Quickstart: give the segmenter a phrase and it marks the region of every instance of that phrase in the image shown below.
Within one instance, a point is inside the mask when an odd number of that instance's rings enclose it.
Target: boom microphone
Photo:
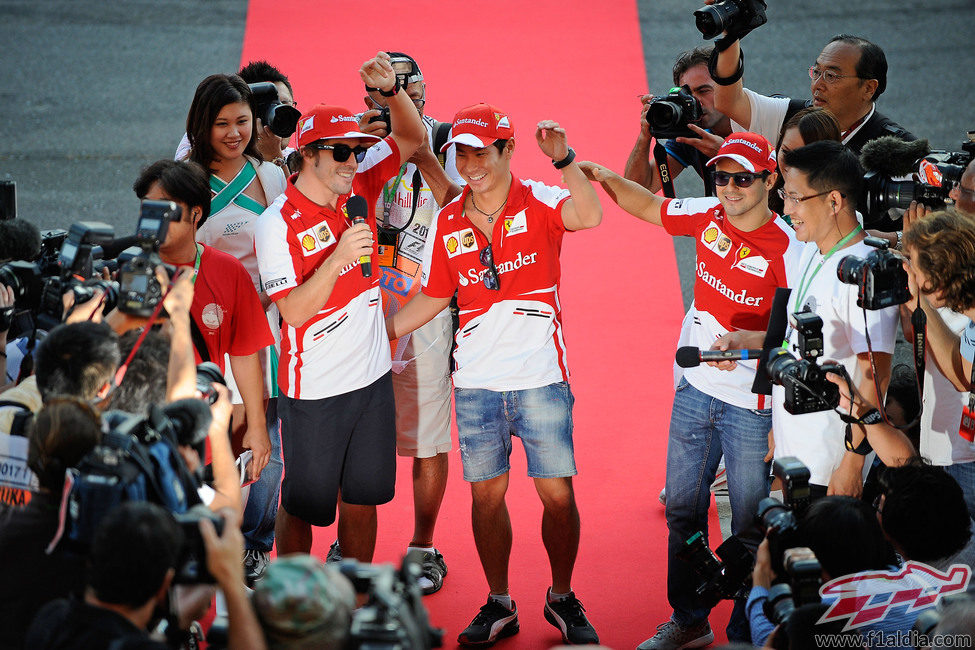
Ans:
[[[868,142],[863,146],[860,157],[861,164],[866,171],[874,171],[891,178],[911,175],[917,171],[917,162],[922,158],[930,153],[929,141],[925,139],[907,142],[894,136],[883,136]]]
[[[368,207],[366,201],[362,196],[354,195],[348,199],[346,206],[347,212],[353,224],[365,223],[368,211]],[[364,255],[359,258],[359,262],[361,267],[363,277],[367,278],[371,277],[371,255]]]
[[[761,349],[713,350],[701,351],[698,347],[684,346],[677,350],[675,358],[677,364],[683,368],[691,368],[707,362],[733,361],[757,359],[763,354]]]
[[[33,261],[39,255],[41,248],[41,237],[39,229],[33,223],[20,219],[0,220],[0,263],[6,260],[18,260]]]

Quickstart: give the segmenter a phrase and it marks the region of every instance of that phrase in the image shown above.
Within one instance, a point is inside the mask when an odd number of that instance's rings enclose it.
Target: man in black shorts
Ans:
[[[343,556],[370,563],[374,551],[377,523],[376,506],[392,499],[395,479],[395,411],[390,373],[391,357],[381,309],[378,267],[367,274],[364,263],[377,257],[374,213],[363,223],[352,224],[346,204],[354,192],[374,208],[385,181],[394,176],[426,137],[426,130],[408,94],[400,88],[387,54],[381,53],[361,66],[361,79],[387,96],[394,130],[384,140],[358,131],[358,119],[343,107],[315,105],[298,123],[297,145],[301,156],[301,170],[256,222],[255,243],[263,289],[278,306],[283,320],[278,379],[284,477],[276,525],[277,554],[311,551],[312,525],[325,526],[333,522],[340,491],[338,536]],[[374,142],[368,161],[363,145]]]

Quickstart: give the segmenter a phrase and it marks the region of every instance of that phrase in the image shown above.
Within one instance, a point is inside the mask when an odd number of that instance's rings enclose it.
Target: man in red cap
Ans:
[[[350,110],[335,106],[317,105],[299,120],[296,143],[301,154],[301,168],[282,194],[258,219],[255,241],[263,289],[279,308],[283,321],[278,375],[282,449],[285,471],[276,525],[277,553],[310,552],[313,525],[325,526],[333,523],[340,490],[338,537],[344,556],[368,563],[372,560],[376,534],[376,506],[392,499],[395,479],[395,435],[390,350],[383,323],[378,273],[369,274],[358,266],[376,255],[374,213],[363,223],[351,224],[346,206],[351,193],[364,198],[366,206],[374,206],[385,181],[412,155],[427,133],[410,98],[401,88],[386,53],[381,52],[360,67],[361,79],[387,96],[394,128],[384,140],[358,131],[358,120]],[[375,151],[364,165],[365,147],[372,140]]]
[[[461,195],[441,211],[426,240],[421,292],[386,321],[390,339],[418,328],[443,310],[456,291],[460,317],[453,377],[455,405],[464,476],[471,484],[473,533],[490,591],[488,601],[458,639],[463,645],[487,645],[519,631],[517,609],[508,592],[508,563],[511,547],[511,524],[505,504],[512,434],[523,440],[529,471],[543,504],[542,536],[550,561],[553,578],[543,613],[569,643],[597,643],[598,637],[571,589],[571,577],[579,542],[579,519],[570,478],[576,474],[572,441],[572,396],[569,386],[558,293],[560,274],[559,253],[564,232],[592,228],[601,222],[602,212],[598,197],[574,160],[575,154],[567,145],[565,131],[555,121],[539,121],[535,135],[540,149],[562,173],[568,190],[514,177],[509,168],[516,140],[509,116],[492,105],[478,104],[461,110],[453,120],[450,140],[443,147],[455,146],[457,170],[467,184]]]
[[[750,133],[736,133],[728,137],[708,166],[715,165],[716,198],[665,199],[597,164],[583,161],[580,165],[589,178],[597,180],[623,209],[644,221],[664,227],[670,235],[695,237],[697,252],[694,303],[684,320],[679,343],[707,351],[718,337],[732,331],[766,329],[775,288],[788,286],[787,273],[797,261],[801,249],[790,227],[768,208],[768,193],[776,181],[775,151],[764,137]],[[707,619],[714,604],[695,593],[699,580],[692,565],[677,557],[688,538],[701,530],[706,541],[710,491],[722,454],[725,459],[732,512],[732,531],[754,552],[762,537],[753,522],[759,501],[768,495],[768,438],[771,427],[771,398],[750,392],[756,370],[756,362],[741,362],[731,373],[706,365],[686,369],[676,386],[667,451],[666,514],[669,530],[668,557],[668,598],[674,613],[639,649],[674,650],[707,645],[714,639]],[[743,600],[737,603],[728,626],[728,639],[750,642]]]

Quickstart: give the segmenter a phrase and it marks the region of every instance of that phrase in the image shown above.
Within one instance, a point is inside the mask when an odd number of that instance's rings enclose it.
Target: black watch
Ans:
[[[397,75],[394,86],[391,90],[387,91],[381,90],[378,91],[381,96],[388,97],[392,97],[396,95],[399,91],[401,87],[399,82],[399,78]]]
[[[570,164],[574,161],[576,155],[573,149],[569,146],[566,156],[562,159],[558,161],[553,160],[553,166],[557,169],[562,169]]]

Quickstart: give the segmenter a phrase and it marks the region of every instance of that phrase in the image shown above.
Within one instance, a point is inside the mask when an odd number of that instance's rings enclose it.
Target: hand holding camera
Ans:
[[[767,22],[766,12],[767,6],[765,0],[705,0],[706,6],[694,12],[695,22],[704,39],[715,39],[723,33],[725,37],[716,42],[716,46],[720,51],[726,49],[728,45],[742,38],[756,28]]]

